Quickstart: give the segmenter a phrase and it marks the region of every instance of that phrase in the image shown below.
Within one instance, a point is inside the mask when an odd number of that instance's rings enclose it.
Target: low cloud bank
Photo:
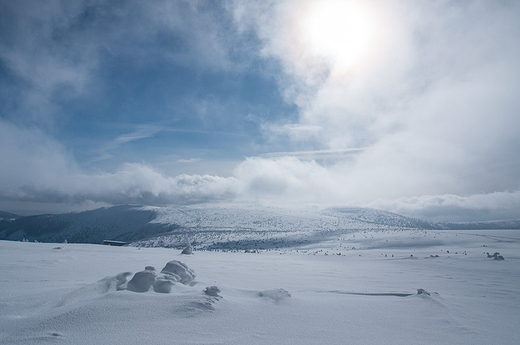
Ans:
[[[187,204],[213,201],[233,198],[238,192],[236,178],[204,175],[181,175],[173,177],[164,176],[148,164],[126,163],[113,173],[86,173],[79,168],[70,154],[55,140],[37,129],[26,129],[4,122],[0,122],[0,160],[4,168],[0,170],[0,198],[4,200],[61,203],[78,203],[86,201],[103,202],[113,204],[138,203],[159,205],[166,204]]]
[[[504,191],[485,194],[478,194],[466,196],[450,195],[428,195],[410,198],[401,198],[394,200],[378,200],[371,203],[368,206],[393,212],[412,217],[437,221],[480,221],[510,219],[520,219],[520,191]]]
[[[87,173],[78,167],[73,158],[56,140],[37,129],[26,129],[4,122],[0,122],[0,159],[4,168],[0,170],[0,198],[3,202],[78,203],[86,202],[93,203],[122,204],[135,203],[157,205],[206,203],[222,201],[229,202],[241,202],[250,201],[263,203],[292,204],[311,203],[325,205],[347,204],[379,208],[410,216],[434,220],[463,221],[520,218],[520,191],[506,191],[482,193],[467,193],[462,196],[446,193],[433,194],[437,190],[451,190],[452,181],[441,184],[435,173],[430,175],[416,169],[411,170],[399,160],[393,162],[382,160],[376,165],[374,152],[358,156],[348,161],[327,166],[310,159],[304,160],[293,157],[261,158],[248,158],[237,166],[232,176],[224,177],[209,175],[180,175],[172,177],[166,176],[150,165],[129,162],[112,173]]]

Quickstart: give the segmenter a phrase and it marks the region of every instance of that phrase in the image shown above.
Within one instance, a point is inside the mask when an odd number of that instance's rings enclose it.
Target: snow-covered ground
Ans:
[[[86,244],[54,244],[0,241],[0,344],[56,343],[61,344],[418,344],[517,344],[520,337],[520,230],[464,231],[367,230],[326,236],[320,240],[286,248],[255,253],[211,251],[195,251],[193,255],[181,255],[180,250],[161,248],[114,247]],[[167,263],[176,260],[190,268],[184,281],[172,284],[164,282],[178,280],[169,272],[161,272]],[[506,260],[489,259],[485,252],[499,252]],[[159,281],[156,293],[152,285],[147,292],[134,292],[153,283]],[[134,279],[131,273],[145,271],[130,284],[123,281]],[[167,271],[179,266],[174,262]]]

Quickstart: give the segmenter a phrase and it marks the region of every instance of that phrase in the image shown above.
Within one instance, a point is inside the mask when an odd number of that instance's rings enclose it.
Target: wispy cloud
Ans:
[[[182,163],[194,163],[199,162],[202,160],[199,158],[192,158],[188,159],[178,159],[177,162]]]
[[[144,125],[136,126],[136,130],[130,133],[125,134],[120,136],[113,141],[117,144],[122,144],[137,140],[153,137],[156,134],[162,130],[160,126]]]
[[[266,153],[259,156],[262,158],[269,158],[290,157],[294,157],[300,159],[312,160],[327,159],[331,159],[340,160],[348,155],[357,154],[363,152],[364,148],[346,148],[348,149],[334,150],[324,150],[304,151],[282,152],[278,152]]]
[[[121,146],[127,143],[139,140],[153,137],[153,136],[165,129],[159,126],[149,125],[136,125],[134,131],[119,136],[112,141],[105,145],[101,150],[100,154],[96,157],[89,160],[89,163],[97,162],[115,157],[111,152],[115,150]]]

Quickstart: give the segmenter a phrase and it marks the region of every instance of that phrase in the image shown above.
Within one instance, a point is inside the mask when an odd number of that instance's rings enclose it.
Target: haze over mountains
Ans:
[[[198,249],[254,249],[272,247],[275,242],[278,247],[293,246],[303,241],[313,241],[313,238],[360,230],[397,229],[427,229],[431,230],[454,229],[520,229],[520,220],[457,223],[433,222],[406,217],[393,213],[367,208],[344,207],[326,208],[311,207],[293,208],[223,205],[162,207],[135,205],[121,205],[88,211],[49,215],[41,215],[21,217],[11,213],[0,212],[0,239],[9,240],[24,240],[46,242],[56,242],[103,243],[103,240],[114,240],[128,242],[142,246],[177,247],[185,245],[188,238]]]

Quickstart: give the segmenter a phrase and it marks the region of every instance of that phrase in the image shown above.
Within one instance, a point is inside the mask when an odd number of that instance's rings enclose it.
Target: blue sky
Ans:
[[[257,1],[0,1],[0,209],[21,214],[70,211],[123,203],[163,205],[209,202],[276,204],[358,205],[380,208],[420,218],[455,220],[520,218],[520,97],[520,5],[515,1],[440,1],[420,2],[393,0]]]

